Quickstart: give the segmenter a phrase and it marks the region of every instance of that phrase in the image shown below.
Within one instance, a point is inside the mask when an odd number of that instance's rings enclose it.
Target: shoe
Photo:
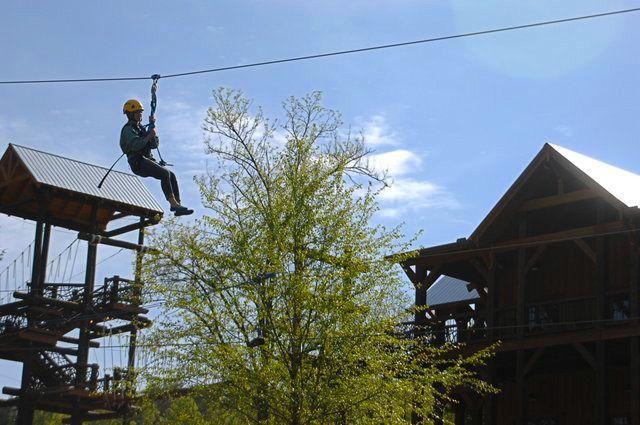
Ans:
[[[191,209],[187,208],[183,206],[178,206],[176,207],[172,207],[171,206],[170,211],[174,212],[174,215],[177,216],[189,215],[195,212]]]

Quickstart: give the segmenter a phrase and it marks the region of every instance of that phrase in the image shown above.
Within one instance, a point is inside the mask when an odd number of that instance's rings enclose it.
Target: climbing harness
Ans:
[[[162,77],[158,74],[155,74],[151,76],[152,81],[153,80],[151,88],[151,108],[149,116],[149,123],[145,127],[147,132],[152,130],[155,126],[155,115],[157,104],[157,95],[156,93],[158,80]],[[105,174],[102,179],[99,183],[97,187],[100,189],[104,183],[107,177],[115,166],[126,153],[122,153],[111,166]],[[166,162],[162,157],[159,147],[155,147],[156,150],[160,159],[159,164],[161,166],[170,166],[174,165]]]

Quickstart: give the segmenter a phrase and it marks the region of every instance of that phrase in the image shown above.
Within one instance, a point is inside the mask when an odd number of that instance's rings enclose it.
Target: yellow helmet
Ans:
[[[142,105],[138,100],[134,99],[131,99],[126,101],[123,107],[123,113],[127,113],[139,111],[143,111],[144,109]]]

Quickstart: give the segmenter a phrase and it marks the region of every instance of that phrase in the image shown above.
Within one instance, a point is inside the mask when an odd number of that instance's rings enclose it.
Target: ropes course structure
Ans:
[[[135,391],[136,343],[138,331],[151,325],[151,321],[145,315],[150,311],[142,305],[141,267],[143,255],[150,250],[144,244],[145,229],[158,223],[163,215],[162,209],[144,186],[135,177],[121,174],[106,182],[103,189],[109,197],[102,197],[95,187],[104,171],[100,167],[10,144],[0,161],[0,212],[35,222],[35,239],[0,271],[0,359],[22,363],[22,373],[19,387],[5,386],[2,391],[11,398],[0,400],[0,406],[13,406],[18,408],[17,424],[33,424],[35,410],[41,410],[66,414],[73,425],[93,420],[128,417],[134,410]],[[133,278],[124,278],[117,275],[105,278],[100,284],[96,282],[97,266],[126,251],[134,251],[136,260]],[[54,256],[48,254],[55,228],[76,232],[76,237]],[[73,172],[74,166],[84,176],[72,191],[63,184]],[[118,249],[98,262],[98,248],[105,245]],[[132,232],[138,232],[137,243],[127,242],[117,237]],[[50,175],[51,164],[60,162],[60,175]],[[115,184],[121,184],[130,191],[123,194],[112,191]],[[44,180],[36,180],[41,168],[49,170]],[[127,217],[132,220],[119,221]]]

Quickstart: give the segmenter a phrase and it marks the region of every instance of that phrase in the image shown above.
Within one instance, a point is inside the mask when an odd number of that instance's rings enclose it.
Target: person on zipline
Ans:
[[[126,102],[123,107],[123,113],[127,115],[128,121],[121,130],[120,147],[127,156],[128,162],[133,173],[142,177],[152,177],[161,181],[162,190],[170,206],[170,210],[177,216],[193,214],[193,210],[181,205],[178,184],[175,174],[157,162],[150,151],[160,146],[155,127],[147,131],[141,123],[142,119],[143,106],[138,100],[132,99]],[[155,117],[150,117],[150,122],[155,122]]]

